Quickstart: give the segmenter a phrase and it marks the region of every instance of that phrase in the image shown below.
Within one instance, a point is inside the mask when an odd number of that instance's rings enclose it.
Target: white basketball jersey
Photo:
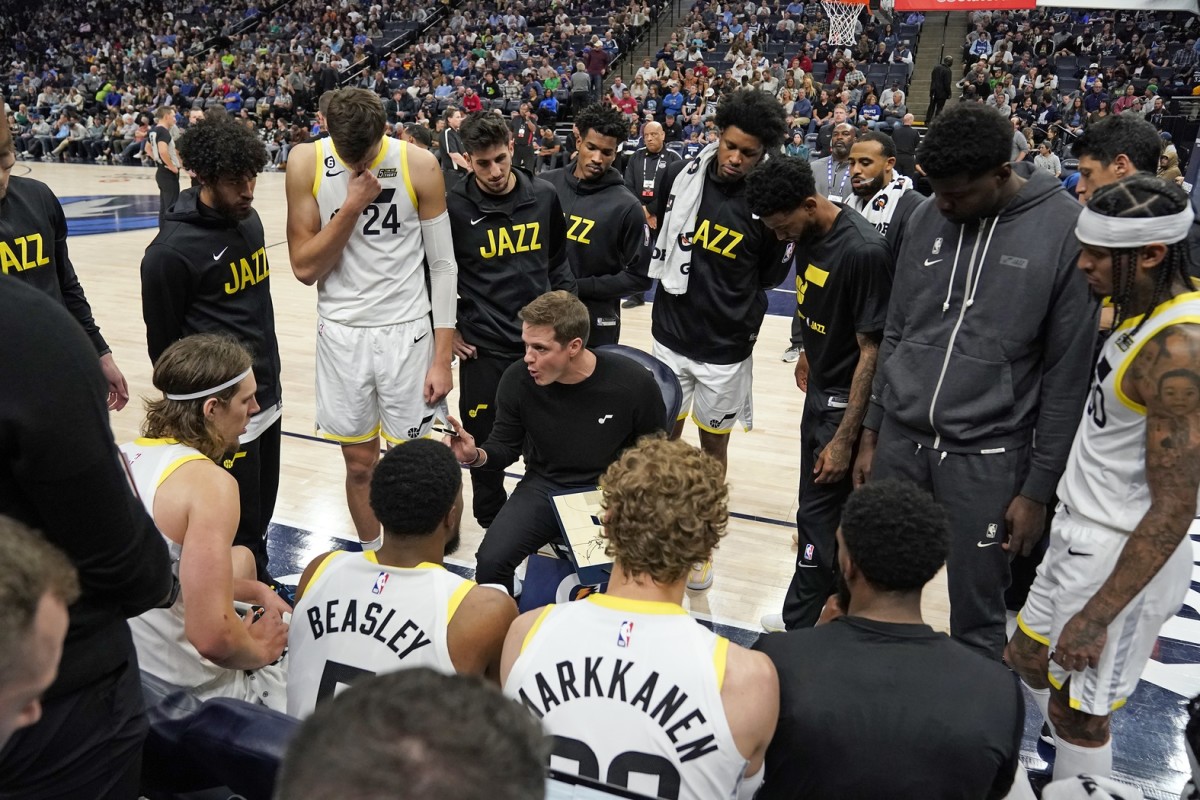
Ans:
[[[505,685],[504,693],[523,703],[541,720],[544,730],[555,738],[550,766],[655,797],[683,800],[715,800],[735,797],[748,762],[736,749],[720,697],[729,642],[696,623],[679,605],[594,595],[580,601],[547,607],[530,630]]]
[[[172,607],[165,609],[152,609],[129,621],[141,669],[174,685],[189,688],[202,698],[229,697],[252,700],[256,693],[249,685],[247,671],[223,668],[202,657],[186,637],[184,627],[184,602],[181,594]],[[209,459],[196,450],[171,439],[140,438],[120,448],[129,466],[135,487],[147,511],[152,517],[156,491],[179,467],[188,462]],[[182,546],[164,536],[169,550],[173,571],[178,578]]]
[[[1127,319],[1109,335],[1096,364],[1091,395],[1073,443],[1067,465],[1058,488],[1058,497],[1072,513],[1105,528],[1131,533],[1150,507],[1150,496],[1145,469],[1146,408],[1130,399],[1121,389],[1122,380],[1145,344],[1168,326],[1184,323],[1200,324],[1200,291],[1180,295],[1158,307],[1135,336],[1129,334],[1142,318]],[[1167,381],[1180,381],[1182,391],[1195,397],[1196,388],[1185,375],[1173,379],[1168,375],[1163,378],[1165,391]]]
[[[456,673],[448,651],[447,628],[463,598],[476,584],[430,562],[411,569],[379,565],[374,552],[351,553],[343,551],[330,554],[318,567],[294,609],[289,638],[288,714],[300,718],[310,715],[318,703],[337,694],[356,678],[416,667],[428,667],[449,675]]]
[[[425,255],[415,192],[408,171],[407,144],[385,135],[379,154],[369,167],[381,184],[380,194],[363,212],[347,244],[332,271],[318,282],[318,312],[321,317],[352,327],[377,327],[412,321],[424,317],[431,309],[424,268]],[[329,222],[345,201],[352,172],[341,160],[328,137],[314,141],[316,155],[313,194],[317,201],[323,226]]]

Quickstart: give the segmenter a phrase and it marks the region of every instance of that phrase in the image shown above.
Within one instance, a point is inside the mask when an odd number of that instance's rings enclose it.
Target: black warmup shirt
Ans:
[[[676,296],[660,290],[656,295],[652,315],[652,337],[676,353],[700,362],[718,364],[736,364],[751,356],[767,306],[767,290],[778,285],[786,277],[793,251],[748,210],[744,196],[745,182],[720,183],[711,172],[706,176],[695,228],[690,233],[692,261],[687,292]],[[673,182],[687,162],[669,165],[656,212],[661,230]]]
[[[521,308],[542,294],[558,288],[576,292],[576,282],[566,255],[567,227],[554,186],[514,168],[517,181],[513,190],[502,197],[483,193],[471,175],[451,188],[447,196],[447,206],[454,236],[454,246],[458,269],[458,295],[457,326],[466,342],[495,355],[518,358],[523,354],[522,324],[517,315]]]
[[[465,153],[460,133],[447,125],[443,130],[440,136],[439,158],[443,171],[462,174],[463,170],[454,162],[450,155],[452,153]]]
[[[254,372],[257,385],[256,401],[263,410],[272,408],[281,401],[280,360],[269,280],[270,271],[261,220],[254,210],[246,220],[236,221],[226,219],[199,201],[199,188],[183,190],[145,254],[141,266],[143,316],[146,325],[148,350],[152,364],[171,343],[190,334],[205,332],[230,333],[249,348],[254,358]]]
[[[652,282],[647,276],[652,245],[650,232],[640,203],[627,188],[619,172],[611,168],[596,181],[582,181],[573,175],[574,165],[544,172],[539,177],[554,186],[567,221],[567,256],[576,278],[579,297],[588,307],[593,327],[601,320],[614,320],[619,317],[619,298],[648,290]]]
[[[757,800],[829,799],[846,800],[978,800],[1004,797],[1010,788],[1018,761],[1024,722],[1024,701],[1016,676],[1004,667],[925,625],[876,622],[860,617],[841,617],[821,627],[761,636],[754,648],[768,655],[778,670],[781,692],[779,724],[766,754],[764,783]]]
[[[891,286],[892,256],[885,238],[862,215],[843,207],[828,234],[810,246],[800,243],[796,250],[796,278],[797,315],[804,324],[803,339],[809,366],[810,393],[816,390],[834,400],[847,398],[860,353],[856,334],[882,333],[885,325]]]
[[[536,474],[563,486],[594,487],[603,471],[642,436],[663,431],[665,412],[661,392],[651,373],[633,360],[614,353],[596,352],[595,372],[580,383],[537,386],[523,361],[512,364],[502,376],[496,395],[496,420],[489,439],[480,445],[488,454],[484,470],[502,470],[523,454],[528,474]]]
[[[82,597],[69,608],[69,626],[57,678],[45,696],[60,696],[95,681],[126,663],[134,652],[126,620],[165,601],[173,583],[166,544],[132,488],[111,431],[105,399],[108,390],[93,347],[61,304],[15,277],[0,276],[0,436],[0,512],[39,530],[47,540],[62,549],[79,570]]]
[[[91,309],[68,254],[65,215],[57,198],[46,185],[36,180],[14,176],[10,179],[7,193],[0,205],[0,273],[11,276],[47,294],[63,305],[83,328],[97,353],[103,355],[110,350],[93,318]],[[107,395],[107,389],[100,394]]]

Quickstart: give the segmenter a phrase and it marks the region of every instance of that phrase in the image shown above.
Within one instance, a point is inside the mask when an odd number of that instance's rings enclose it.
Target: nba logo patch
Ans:
[[[986,538],[991,539],[996,538],[998,531],[998,525],[995,523],[990,523],[987,528]]]
[[[623,621],[619,628],[617,643],[618,647],[626,648],[631,645],[631,633],[635,623],[631,621]]]
[[[806,545],[804,552],[804,560],[808,561],[812,561],[814,557],[815,553],[815,546],[811,543]]]
[[[931,255],[939,255],[943,242],[943,238],[939,237],[935,240],[932,251]]]
[[[376,595],[381,594],[384,589],[389,578],[389,574],[385,571],[381,571],[376,578],[371,592]]]

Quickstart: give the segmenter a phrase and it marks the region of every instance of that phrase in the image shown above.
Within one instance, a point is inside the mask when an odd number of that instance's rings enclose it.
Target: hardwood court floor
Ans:
[[[689,594],[686,602],[694,613],[723,624],[757,631],[760,615],[779,611],[796,556],[791,546],[799,466],[798,432],[803,396],[794,385],[791,366],[778,361],[788,337],[788,317],[767,316],[755,357],[755,430],[734,432],[730,447],[731,518],[728,535],[717,552],[715,582],[709,591]],[[111,416],[115,439],[120,443],[136,437],[142,416],[140,397],[154,395],[141,315],[139,268],[143,250],[153,237],[157,192],[151,169],[19,162],[13,172],[45,181],[64,201],[69,219],[78,231],[69,240],[71,255],[96,317],[129,382],[133,399],[127,409]],[[300,566],[329,546],[324,537],[356,539],[344,501],[342,460],[336,446],[312,439],[314,410],[313,381],[316,291],[299,283],[290,272],[285,237],[284,175],[269,173],[260,177],[255,205],[263,220],[274,277],[272,287],[282,359],[285,412],[281,483],[275,521],[310,533],[295,536],[303,550],[294,561]],[[1158,650],[1129,706],[1114,717],[1117,773],[1142,785],[1150,798],[1176,797],[1188,765],[1180,743],[1184,723],[1180,699],[1200,691],[1200,592],[1190,591],[1186,608],[1164,628]],[[624,312],[623,343],[649,350],[649,306]],[[926,621],[944,631],[948,618],[944,579],[941,575],[927,589],[924,600]],[[463,523],[463,545],[454,561],[470,567],[482,532],[468,514]],[[1033,771],[1047,768],[1035,748],[1036,724],[1029,719],[1022,758]],[[687,439],[696,442],[695,427],[688,427]],[[1200,526],[1193,526],[1193,539],[1200,540]],[[1200,588],[1199,567],[1192,587]]]
[[[798,432],[803,396],[794,384],[791,366],[778,360],[789,336],[787,318],[767,316],[755,357],[755,426],[752,432],[735,431],[730,444],[729,480],[734,517],[716,557],[715,583],[707,592],[690,594],[691,608],[727,623],[756,629],[761,614],[778,612],[793,569],[794,551],[791,546],[799,467]],[[314,395],[313,391],[316,289],[303,285],[291,275],[286,244],[284,174],[266,172],[258,181],[255,204],[265,227],[283,371],[284,427],[283,462],[276,521],[321,534],[355,538],[344,500],[342,460],[336,446],[299,438],[314,433]],[[154,238],[155,228],[69,238],[71,256],[98,321],[136,398],[153,394],[140,307],[139,263],[145,246]],[[158,196],[151,169],[19,162],[14,171],[46,182],[61,197]],[[623,343],[650,350],[649,305],[624,313]],[[112,415],[113,432],[119,442],[135,437],[141,418],[140,402],[132,401],[124,411]],[[457,556],[469,564],[482,533],[468,513],[463,521],[463,544]],[[929,621],[943,629],[948,621],[943,587],[929,591]],[[689,426],[687,438],[696,443],[695,427]],[[451,410],[456,409],[457,392],[450,399]]]

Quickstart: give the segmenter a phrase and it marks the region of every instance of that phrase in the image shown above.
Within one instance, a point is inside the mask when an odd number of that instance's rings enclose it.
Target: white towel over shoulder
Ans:
[[[659,279],[662,287],[668,294],[681,295],[687,292],[691,259],[690,240],[686,249],[680,246],[683,238],[694,233],[697,214],[702,198],[705,178],[709,164],[716,155],[718,143],[713,142],[702,149],[695,159],[678,174],[673,184],[664,218],[660,223],[654,258],[649,269],[649,277]]]

